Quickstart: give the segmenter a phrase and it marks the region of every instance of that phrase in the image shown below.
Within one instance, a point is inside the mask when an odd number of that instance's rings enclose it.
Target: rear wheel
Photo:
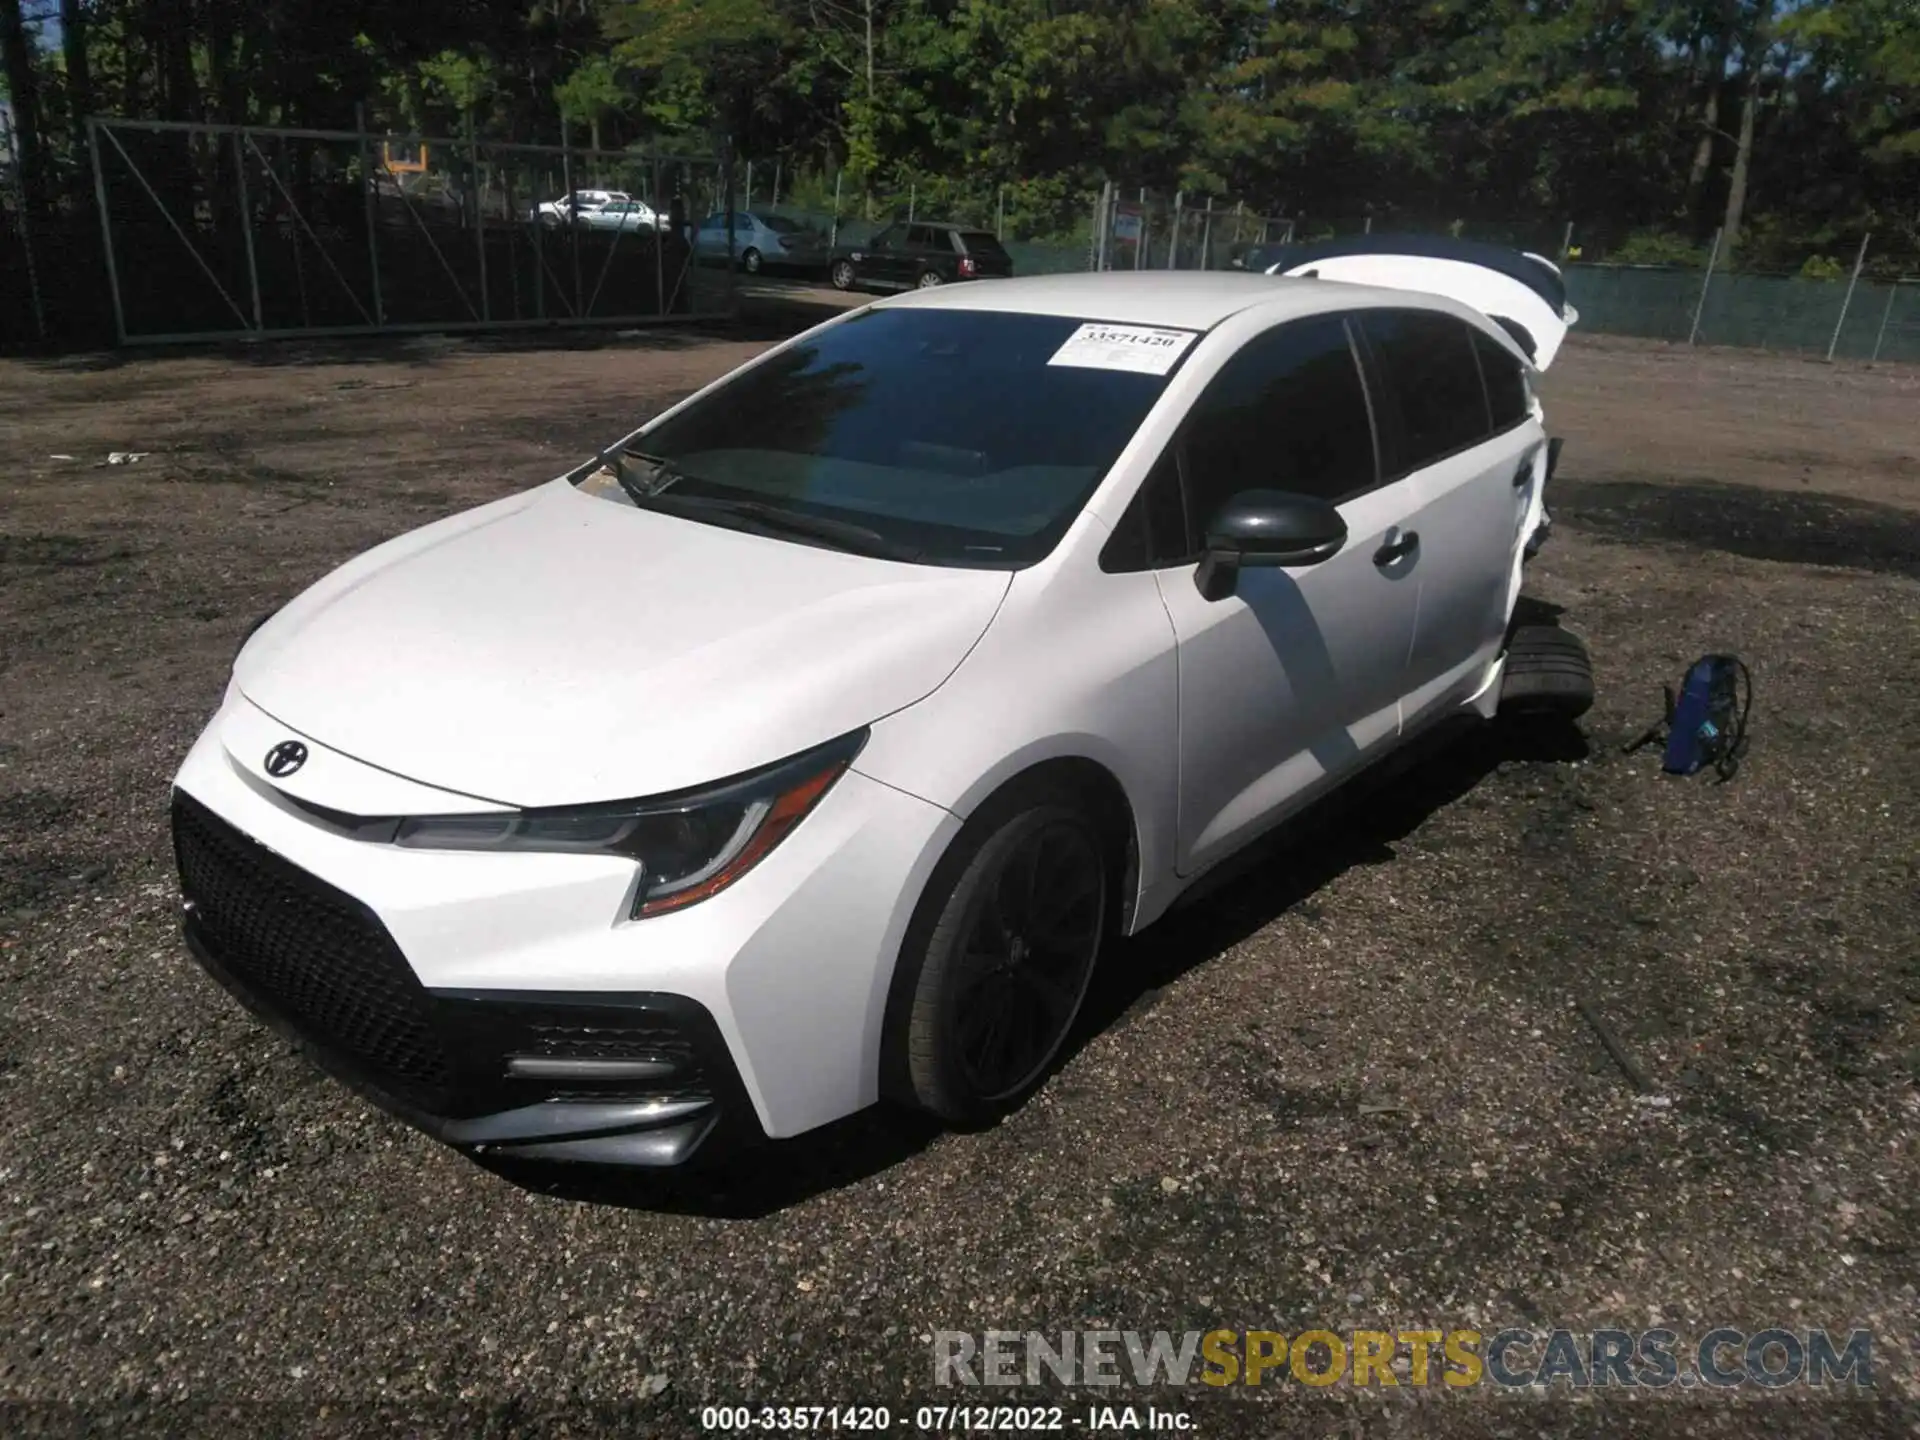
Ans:
[[[890,1008],[904,1099],[952,1124],[982,1124],[1014,1108],[1039,1083],[1059,1053],[1087,993],[1109,918],[1112,874],[1102,832],[1070,796],[1047,790],[1009,797],[975,818],[978,827],[937,871],[923,908],[932,928],[912,927],[897,984],[900,1003]]]
[[[1517,627],[1509,642],[1501,684],[1500,709],[1505,713],[1560,716],[1571,719],[1585,713],[1595,700],[1590,658],[1583,642],[1576,636],[1556,625]]]
[[[761,272],[763,262],[761,254],[756,248],[748,247],[741,255],[741,265],[745,272],[751,275],[756,275]]]
[[[929,269],[922,272],[917,281],[917,287],[923,289],[937,287],[943,283],[943,278],[939,272],[935,270]]]
[[[853,288],[856,277],[854,267],[850,261],[842,259],[834,262],[829,273],[832,285],[838,290],[847,291]]]

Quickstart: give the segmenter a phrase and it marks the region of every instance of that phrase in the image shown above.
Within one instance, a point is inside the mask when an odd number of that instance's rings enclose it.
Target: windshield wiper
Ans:
[[[762,502],[701,497],[663,497],[650,493],[644,503],[651,508],[699,515],[708,514],[740,519],[761,530],[780,532],[824,542],[834,548],[886,559],[912,561],[920,558],[921,550],[894,540],[868,527],[851,522],[789,510]]]
[[[596,464],[609,471],[636,506],[647,507],[653,497],[676,481],[686,477],[665,458],[616,444],[601,452],[596,458]],[[638,459],[654,467],[650,482],[634,477],[623,462],[623,456]]]

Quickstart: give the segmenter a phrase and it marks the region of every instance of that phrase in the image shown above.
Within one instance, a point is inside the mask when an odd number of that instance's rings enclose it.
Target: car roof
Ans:
[[[1208,330],[1235,314],[1257,306],[1272,307],[1276,320],[1375,303],[1403,306],[1427,304],[1458,313],[1455,306],[1438,297],[1323,280],[1286,278],[1238,271],[1118,272],[1031,276],[912,291],[876,302],[880,307],[915,306],[1058,316],[1116,323]]]

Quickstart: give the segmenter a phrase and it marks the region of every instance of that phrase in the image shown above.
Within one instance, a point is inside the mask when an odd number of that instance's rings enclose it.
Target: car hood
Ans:
[[[951,674],[990,623],[1012,580],[1009,572],[915,566],[744,533],[597,499],[559,481],[389,541],[324,579],[266,623],[240,653],[234,675],[242,695],[293,732],[407,779],[509,805],[537,806],[644,797],[704,784],[774,761],[872,722],[929,694]]]

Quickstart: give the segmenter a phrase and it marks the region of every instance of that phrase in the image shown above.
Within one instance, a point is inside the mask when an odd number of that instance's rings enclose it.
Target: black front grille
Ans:
[[[454,1067],[433,1026],[433,1003],[382,924],[367,907],[253,841],[178,790],[173,803],[173,831],[183,893],[208,944],[237,981],[309,1041],[365,1070],[370,1081],[403,1099],[433,1109],[443,1103],[454,1082]]]

